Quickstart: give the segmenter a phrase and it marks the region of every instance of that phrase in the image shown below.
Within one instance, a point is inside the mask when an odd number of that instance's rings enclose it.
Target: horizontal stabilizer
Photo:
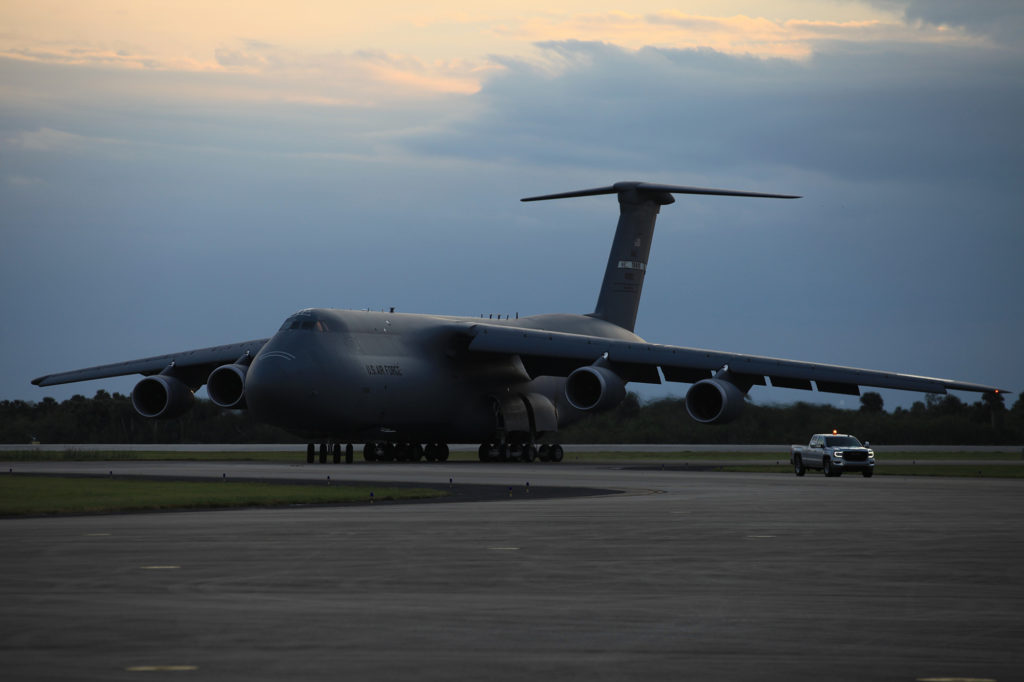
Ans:
[[[771,198],[794,199],[802,197],[794,195],[763,193],[733,190],[670,185],[641,182],[626,181],[616,183],[611,186],[524,198],[520,200],[524,202],[612,194],[633,190],[641,192],[687,194]]]

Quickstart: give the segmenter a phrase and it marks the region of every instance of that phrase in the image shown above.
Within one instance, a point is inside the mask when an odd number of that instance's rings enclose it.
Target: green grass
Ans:
[[[444,496],[446,492],[430,489],[388,488],[340,485],[300,485],[234,482],[199,482],[132,480],[80,477],[61,477],[18,475],[2,475],[0,479],[0,516],[192,509],[368,502],[372,491],[374,501],[429,498]]]
[[[693,451],[661,452],[624,452],[612,451],[590,452],[572,452],[572,445],[565,445],[565,460],[570,461],[686,461],[724,461],[747,460],[788,463],[790,455],[789,450],[773,452],[715,452]],[[891,460],[943,460],[972,459],[1006,461],[1019,461],[1024,459],[1021,454],[1012,452],[983,452],[966,450],[955,452],[934,451],[930,452],[882,452],[877,455],[878,461]]]
[[[0,452],[0,460],[7,461],[232,461],[305,462],[305,453],[284,451],[266,452],[259,451],[243,452],[226,451],[210,452],[184,452],[168,451],[164,452],[108,450],[68,449],[61,451],[24,450]]]
[[[930,466],[926,464],[910,465],[884,465],[880,463],[876,466],[875,475],[964,477],[1003,478],[1024,478],[1024,466],[1004,465],[936,465]],[[723,466],[715,470],[730,472],[769,473],[785,473],[793,476],[793,467],[788,465],[748,465],[746,466]],[[807,476],[823,476],[818,471],[808,471]],[[861,477],[860,472],[848,472],[845,476]]]

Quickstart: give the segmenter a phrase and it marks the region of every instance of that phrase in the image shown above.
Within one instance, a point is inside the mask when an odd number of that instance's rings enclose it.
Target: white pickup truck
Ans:
[[[874,451],[864,445],[855,437],[845,434],[813,434],[808,446],[791,445],[791,461],[796,476],[803,476],[807,469],[822,469],[827,477],[838,477],[845,471],[860,471],[864,477],[872,477],[875,465]]]

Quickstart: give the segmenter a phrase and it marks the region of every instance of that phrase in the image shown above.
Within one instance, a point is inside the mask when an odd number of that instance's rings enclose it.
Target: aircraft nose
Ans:
[[[302,391],[301,379],[298,375],[298,362],[295,355],[285,350],[269,348],[260,352],[249,367],[245,382],[245,393],[247,405],[255,418],[283,426],[289,421],[288,416],[296,410],[301,409]]]

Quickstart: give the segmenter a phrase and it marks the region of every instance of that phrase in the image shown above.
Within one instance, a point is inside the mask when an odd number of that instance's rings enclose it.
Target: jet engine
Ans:
[[[725,423],[733,420],[739,416],[743,409],[745,392],[731,382],[716,378],[702,380],[694,384],[687,393],[685,400],[687,412],[695,421],[706,424]]]
[[[150,418],[171,418],[179,416],[191,408],[194,403],[194,393],[190,387],[175,377],[165,374],[144,378],[136,385],[131,394],[131,401],[134,408],[140,415]]]
[[[579,368],[570,373],[565,383],[565,395],[570,405],[578,410],[587,411],[600,411],[612,408],[619,404],[626,395],[625,383],[617,374],[607,367],[596,364]]]
[[[236,364],[231,364],[218,367],[209,375],[207,382],[207,392],[212,402],[222,408],[237,409],[244,409],[246,405],[244,390],[247,366]]]

